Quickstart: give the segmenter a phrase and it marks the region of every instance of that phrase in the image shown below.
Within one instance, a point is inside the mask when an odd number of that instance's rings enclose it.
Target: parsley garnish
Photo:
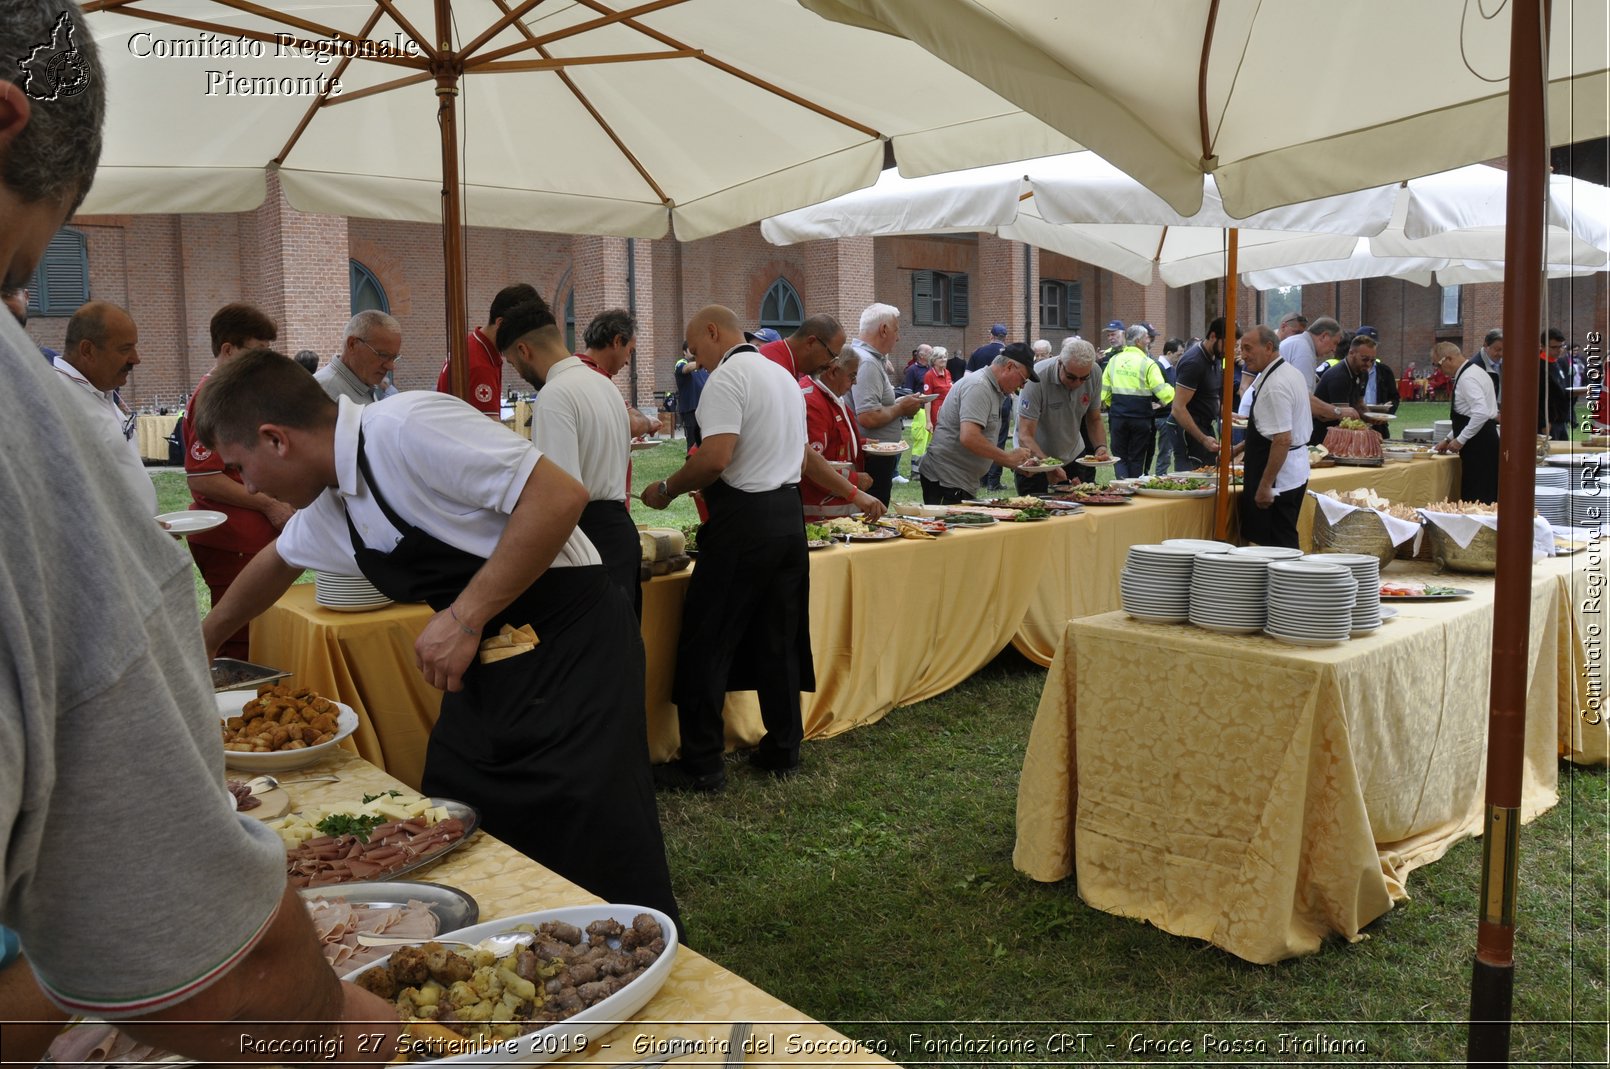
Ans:
[[[329,814],[318,823],[317,828],[321,833],[334,837],[350,834],[367,844],[370,833],[378,826],[386,822],[386,818],[376,815],[354,815],[349,813]]]
[[[373,794],[365,794],[362,798],[362,803],[367,804],[384,797],[390,797],[397,798],[402,796],[401,793],[395,790],[387,790],[389,791]]]

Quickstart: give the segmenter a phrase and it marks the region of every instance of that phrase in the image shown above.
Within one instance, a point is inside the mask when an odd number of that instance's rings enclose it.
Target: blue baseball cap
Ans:
[[[781,336],[778,331],[772,328],[761,328],[753,332],[745,331],[744,336],[750,343],[768,343],[780,340]]]
[[[1375,327],[1367,325],[1361,325],[1354,332],[1355,336],[1367,336],[1378,341],[1380,335]]]
[[[1008,333],[1007,326],[1003,323],[996,323],[992,325],[990,332],[992,336],[1005,338]]]
[[[1115,319],[1109,322],[1106,327],[1106,330],[1113,331],[1123,331],[1125,328],[1125,324],[1120,320]]]

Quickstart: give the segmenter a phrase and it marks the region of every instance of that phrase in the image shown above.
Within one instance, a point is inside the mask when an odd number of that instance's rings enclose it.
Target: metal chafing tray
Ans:
[[[221,692],[251,688],[267,683],[272,683],[292,676],[292,672],[231,658],[216,658],[211,663],[211,677],[215,692]]]

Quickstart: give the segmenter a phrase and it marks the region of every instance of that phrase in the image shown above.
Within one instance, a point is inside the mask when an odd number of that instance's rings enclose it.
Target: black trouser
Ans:
[[[1153,423],[1149,417],[1128,417],[1114,414],[1110,416],[1109,442],[1112,453],[1120,459],[1116,466],[1116,474],[1123,478],[1143,477],[1148,474],[1152,457]]]
[[[1172,417],[1154,420],[1154,429],[1156,433],[1156,450],[1157,460],[1154,474],[1163,475],[1180,468],[1184,455],[1179,443],[1182,430]]]
[[[698,447],[702,441],[702,436],[695,411],[690,411],[681,415],[683,421],[686,446],[690,449]]]
[[[878,455],[868,453],[864,455],[864,471],[871,479],[871,484],[867,492],[885,505],[889,504],[892,493],[893,478],[897,471],[900,454],[888,455]]]
[[[1006,396],[1001,402],[999,411],[1001,420],[996,443],[998,448],[1004,449],[1009,436],[1012,408],[1014,399],[1010,396]],[[984,485],[992,489],[1001,489],[1001,482],[1002,469],[999,464],[991,464],[984,477]]]
[[[1267,508],[1259,508],[1256,503],[1256,489],[1249,470],[1246,484],[1240,497],[1241,541],[1260,545],[1299,549],[1298,520],[1307,489],[1307,484],[1276,494],[1273,503]]]
[[[920,475],[919,478],[922,488],[924,503],[928,505],[943,505],[958,504],[964,500],[970,499],[976,491],[967,491],[945,486],[925,475]]]

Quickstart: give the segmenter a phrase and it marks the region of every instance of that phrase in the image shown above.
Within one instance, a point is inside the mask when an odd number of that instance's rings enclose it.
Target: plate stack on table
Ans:
[[[359,612],[382,608],[394,603],[362,576],[339,575],[320,571],[315,573],[315,601],[320,606],[337,611]]]
[[[1268,568],[1269,558],[1237,548],[1229,552],[1203,553],[1196,558],[1192,577],[1189,619],[1192,624],[1212,631],[1243,634],[1261,631],[1267,626]]]
[[[1174,547],[1181,547],[1194,550],[1200,554],[1207,553],[1219,554],[1228,553],[1237,548],[1231,543],[1205,539],[1183,538],[1164,539],[1160,545]]]
[[[1304,556],[1302,561],[1341,565],[1351,571],[1358,585],[1352,613],[1351,637],[1360,637],[1374,632],[1382,626],[1383,618],[1380,601],[1380,562],[1378,558],[1363,554],[1335,553]]]
[[[1610,466],[1610,454],[1602,453],[1567,453],[1549,457],[1546,466],[1564,469],[1567,473],[1569,489],[1574,491],[1584,489],[1597,484],[1601,476]]]
[[[1269,564],[1268,605],[1268,624],[1264,633],[1290,644],[1309,646],[1328,646],[1347,641],[1353,628],[1353,614],[1357,596],[1357,582],[1350,570],[1340,565],[1299,560],[1283,560]]]
[[[1551,487],[1567,490],[1571,489],[1571,479],[1569,471],[1562,466],[1539,466],[1535,471],[1535,485],[1539,487]]]
[[[1539,484],[1534,488],[1534,501],[1537,512],[1553,526],[1569,526],[1572,494],[1568,490],[1558,487]]]
[[[1193,549],[1158,545],[1134,545],[1129,548],[1126,564],[1119,579],[1123,611],[1138,619],[1162,622],[1185,622],[1189,618],[1193,564],[1199,552]]]
[[[1610,492],[1600,486],[1586,486],[1569,492],[1565,519],[1561,525],[1586,528],[1598,528],[1610,521]],[[1551,519],[1550,523],[1557,522]]]

